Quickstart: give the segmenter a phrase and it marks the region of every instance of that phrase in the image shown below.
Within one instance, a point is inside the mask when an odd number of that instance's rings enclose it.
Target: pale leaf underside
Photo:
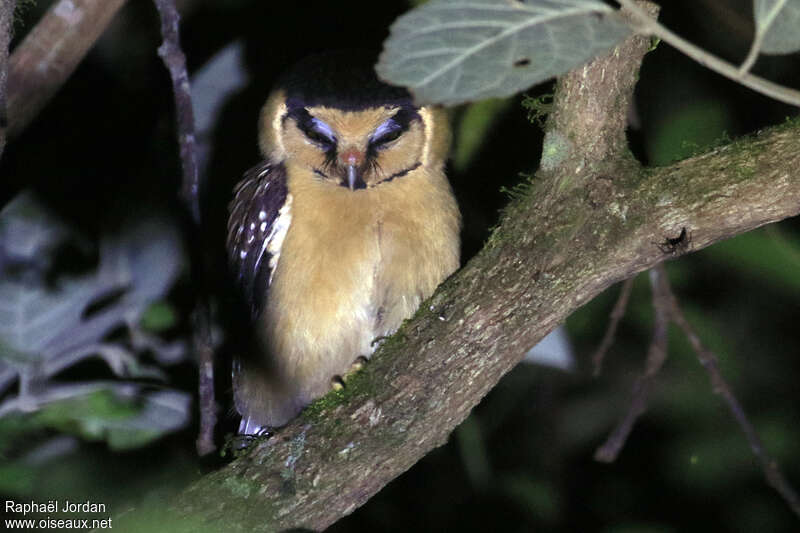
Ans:
[[[392,84],[409,87],[419,104],[436,103],[450,105],[486,98],[507,96],[565,72],[610,49],[630,34],[631,30],[612,8],[596,0],[539,0],[532,2],[509,0],[434,0],[402,16],[394,23],[377,67],[378,75]]]
[[[760,51],[767,54],[786,54],[800,51],[800,0],[754,0],[754,9],[757,34],[763,35]]]

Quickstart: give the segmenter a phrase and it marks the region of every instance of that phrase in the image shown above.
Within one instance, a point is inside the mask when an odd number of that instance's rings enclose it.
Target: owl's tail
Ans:
[[[236,409],[242,417],[239,428],[239,435],[259,435],[286,424],[299,413],[309,401],[292,385],[292,380],[284,378],[276,370],[262,366],[256,362],[237,358],[234,363],[233,374],[234,401]]]

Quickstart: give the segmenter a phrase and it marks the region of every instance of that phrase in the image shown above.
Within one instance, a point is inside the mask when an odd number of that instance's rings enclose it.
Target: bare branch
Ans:
[[[669,302],[669,310],[671,318],[687,337],[700,362],[709,374],[713,391],[721,396],[747,439],[753,453],[761,464],[766,479],[769,485],[775,489],[788,504],[794,513],[800,517],[800,498],[784,476],[777,463],[767,452],[756,430],[747,417],[742,406],[737,399],[720,371],[716,355],[702,344],[698,336],[683,314],[671,289],[667,287]]]
[[[756,26],[754,38],[747,56],[739,68],[740,75],[744,74],[750,70],[760,54],[763,41],[772,24],[779,15],[786,3],[775,2],[768,11],[764,14],[763,18],[758,16],[756,18]]]
[[[623,282],[618,299],[614,306],[610,315],[610,321],[608,327],[600,345],[591,358],[593,366],[593,376],[598,377],[601,372],[604,359],[607,352],[614,342],[617,328],[620,321],[625,314],[635,277],[631,277]]]
[[[742,76],[749,72],[752,67],[755,63],[759,56],[764,37],[764,33],[757,30],[753,41],[745,59],[738,69],[739,76]]]
[[[657,22],[635,4],[634,0],[617,0],[619,4],[623,6],[633,14],[639,26],[639,30],[657,36],[689,57],[706,67],[753,90],[777,100],[800,108],[800,92],[748,73],[750,58],[739,68],[711,54],[699,47],[682,38]],[[758,50],[754,41],[754,46],[751,50],[751,54]]]
[[[163,40],[158,52],[169,72],[172,83],[180,154],[183,174],[181,196],[196,229],[190,237],[194,270],[193,275],[197,286],[204,287],[205,273],[205,256],[202,251],[202,244],[197,237],[201,225],[200,186],[196,155],[196,146],[194,116],[185,56],[180,45],[179,28],[180,17],[173,0],[154,0],[161,22],[161,32]],[[204,291],[200,290],[193,315],[193,346],[198,361],[198,388],[200,419],[200,429],[196,444],[199,455],[205,455],[215,450],[214,431],[216,425],[217,409],[214,391],[213,347],[210,330],[210,312]]]
[[[204,477],[173,502],[178,513],[225,525],[227,531],[247,531],[256,524],[268,523],[276,530],[294,526],[322,529],[365,502],[369,497],[435,447],[445,442],[451,432],[499,379],[523,357],[525,352],[571,313],[612,284],[663,261],[665,256],[653,242],[661,236],[677,234],[682,225],[693,229],[692,250],[800,212],[800,128],[782,127],[723,149],[644,174],[636,169],[617,173],[606,205],[593,209],[586,204],[590,190],[567,194],[553,211],[543,209],[554,200],[538,195],[539,188],[510,206],[497,233],[483,251],[441,287],[439,291],[399,333],[383,345],[351,386],[320,401],[281,431],[223,469]],[[550,179],[566,179],[567,172]],[[740,173],[748,168],[746,180]]]
[[[642,375],[638,377],[634,385],[631,403],[629,410],[603,445],[598,448],[594,455],[595,460],[603,462],[614,462],[623,447],[637,419],[646,411],[650,393],[655,377],[663,365],[668,353],[669,297],[666,273],[662,263],[649,271],[654,311],[654,327],[651,342],[647,356],[645,369]]]
[[[785,478],[776,461],[768,455],[760,438],[720,371],[717,358],[714,353],[704,346],[696,333],[684,316],[669,284],[663,264],[660,264],[650,271],[653,290],[653,301],[656,313],[653,337],[647,359],[647,365],[644,375],[638,378],[634,387],[634,393],[629,410],[607,440],[595,453],[595,460],[612,463],[616,459],[639,416],[646,410],[648,394],[652,384],[652,379],[661,367],[667,355],[667,325],[672,321],[683,331],[702,364],[709,374],[713,391],[721,396],[744,433],[753,452],[761,464],[766,480],[781,496],[796,515],[800,516],[800,498]]]
[[[198,396],[200,420],[200,426],[196,443],[197,452],[201,457],[216,451],[216,445],[214,439],[214,433],[217,421],[218,406],[215,399],[214,360],[214,350],[211,338],[209,318],[210,313],[207,302],[200,297],[198,301],[194,312],[193,329],[193,346],[196,354],[198,366]]]
[[[182,197],[191,214],[195,224],[200,225],[199,180],[196,159],[194,116],[185,56],[180,46],[179,27],[180,18],[174,0],[154,0],[160,16],[163,42],[157,51],[170,73],[172,82],[178,132],[178,138],[183,171]]]
[[[58,0],[47,12],[42,19],[16,48],[11,56],[8,77],[8,137],[19,135],[36,116],[69,77],[94,43],[106,28],[115,14],[126,0]]]

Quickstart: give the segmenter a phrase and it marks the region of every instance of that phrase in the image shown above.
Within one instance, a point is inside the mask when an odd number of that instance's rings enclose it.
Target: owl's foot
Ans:
[[[363,356],[359,356],[351,365],[350,369],[347,372],[343,377],[345,383],[349,381],[353,376],[362,370],[368,361],[367,357]]]
[[[344,375],[345,382],[351,376],[364,368],[364,367],[368,361],[367,357],[363,356],[359,356],[351,365],[349,371]]]
[[[259,438],[269,437],[275,433],[275,428],[267,425],[261,425],[248,416],[244,416],[241,420],[238,430],[239,435],[248,437]]]
[[[344,389],[348,380],[354,375],[363,369],[368,361],[367,357],[363,356],[359,356],[351,365],[350,369],[344,375],[335,375],[331,380],[331,389],[335,391],[340,391]]]
[[[340,391],[344,389],[345,385],[345,383],[341,376],[337,375],[335,375],[331,380],[331,389],[335,391]]]
[[[270,437],[275,434],[275,429],[269,426],[248,427],[244,421],[240,426],[240,431],[252,431],[249,433],[241,433],[229,437],[223,447],[222,455],[227,455],[228,451],[235,457],[240,453],[246,450],[256,443]]]

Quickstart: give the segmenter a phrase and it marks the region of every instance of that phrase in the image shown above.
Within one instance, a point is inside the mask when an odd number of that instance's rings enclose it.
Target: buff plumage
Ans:
[[[406,90],[382,84],[375,78],[369,58],[352,51],[315,57],[300,64],[281,80],[262,110],[259,142],[265,161],[246,174],[236,190],[228,226],[228,248],[232,269],[250,305],[262,354],[234,362],[234,393],[236,408],[243,417],[239,432],[249,434],[285,424],[310,402],[329,391],[332,379],[345,374],[358,357],[370,357],[376,339],[393,333],[458,265],[460,215],[444,170],[450,138],[446,116],[440,109],[414,106]]]

